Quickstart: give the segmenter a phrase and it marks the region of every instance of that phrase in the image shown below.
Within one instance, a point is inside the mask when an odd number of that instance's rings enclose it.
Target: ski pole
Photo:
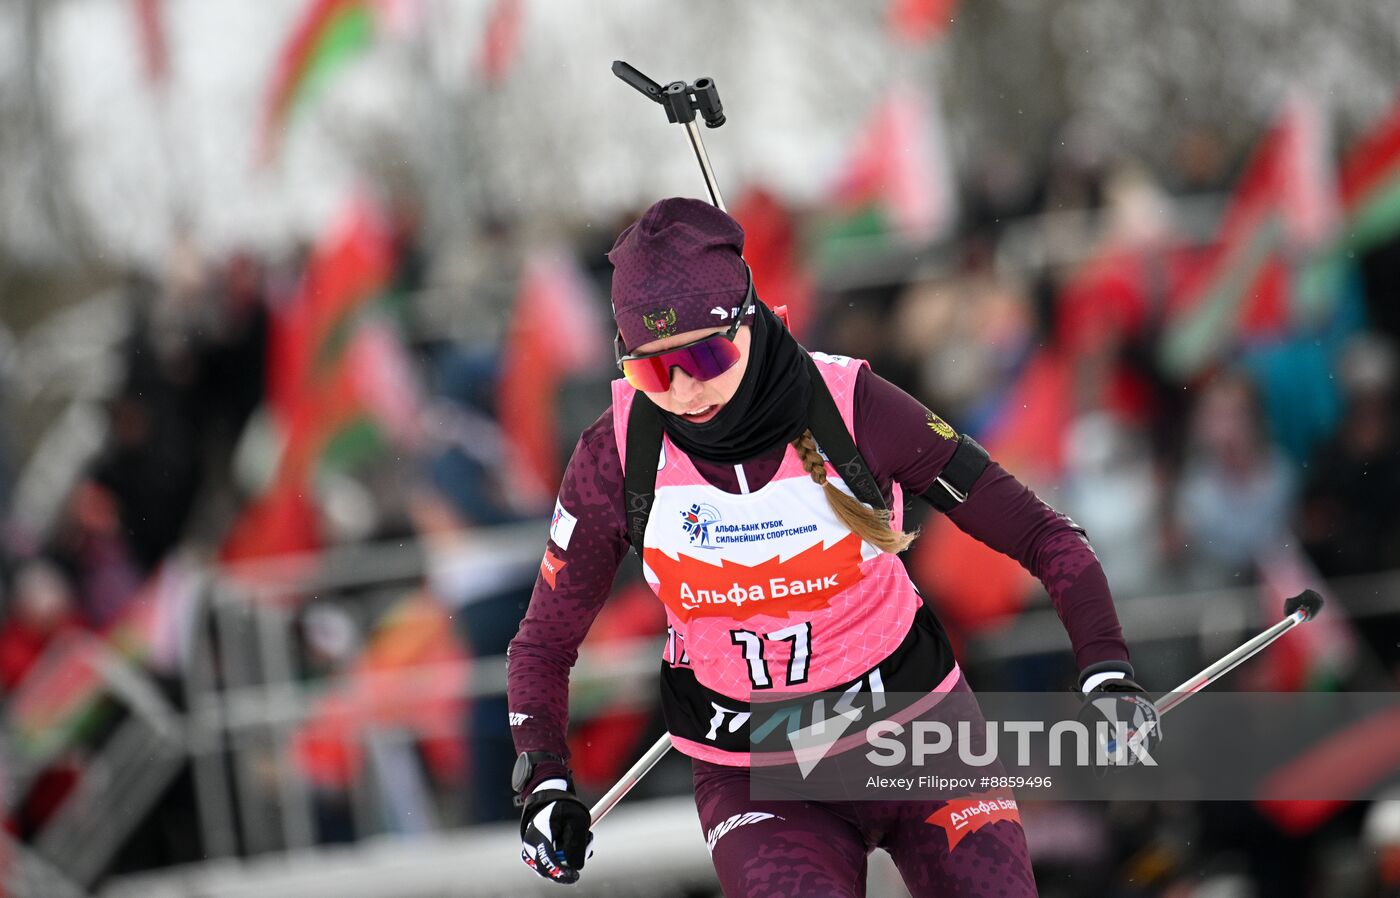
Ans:
[[[1286,616],[1263,632],[1250,639],[1178,686],[1156,704],[1158,715],[1163,715],[1223,676],[1243,662],[1261,651],[1291,629],[1314,618],[1323,605],[1323,598],[1316,591],[1309,589],[1285,601],[1284,610]]]
[[[672,747],[669,733],[664,733],[648,750],[594,806],[591,810],[591,824],[596,826]]]
[[[612,72],[645,96],[664,107],[670,122],[684,125],[693,151],[703,174],[712,203],[722,211],[727,211],[695,121],[697,110],[702,115],[708,128],[717,128],[726,121],[714,80],[705,76],[690,84],[678,80],[664,87],[622,60],[617,60],[612,63]]]
[[[1283,619],[1228,653],[1178,686],[1155,706],[1160,717],[1261,651],[1291,629],[1314,618],[1323,606],[1323,598],[1315,591],[1310,589],[1286,600]],[[663,734],[648,750],[598,802],[591,811],[592,822],[595,826],[650,770],[671,748],[670,734]]]

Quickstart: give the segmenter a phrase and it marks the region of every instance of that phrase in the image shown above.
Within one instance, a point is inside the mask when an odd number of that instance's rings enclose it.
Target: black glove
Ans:
[[[569,884],[577,882],[586,859],[591,853],[590,811],[570,790],[556,788],[541,788],[525,798],[521,823],[522,861],[541,876],[554,882]]]
[[[1149,758],[1163,737],[1158,711],[1146,691],[1132,679],[1132,669],[1125,663],[1115,662],[1107,665],[1094,665],[1081,673],[1079,685],[1085,701],[1077,718],[1088,727],[1098,751],[1096,769],[1102,772],[1102,765],[1123,766],[1151,762]],[[1119,744],[1119,736],[1127,737]]]

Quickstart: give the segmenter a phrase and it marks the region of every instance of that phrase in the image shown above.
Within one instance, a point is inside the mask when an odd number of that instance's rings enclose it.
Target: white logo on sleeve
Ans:
[[[731,831],[741,826],[760,822],[770,819],[785,819],[769,813],[761,812],[747,812],[730,817],[713,828],[707,834],[707,842],[708,850],[712,855],[719,839]]]
[[[550,527],[550,537],[561,550],[568,550],[569,544],[577,522],[577,518],[571,514],[563,507],[562,502],[556,500],[556,505]]]
[[[722,307],[716,306],[710,310],[710,314],[716,315],[722,320],[727,320],[730,312]]]
[[[527,720],[531,719],[531,715],[523,713],[513,712],[509,714],[509,725],[512,727],[522,726]]]

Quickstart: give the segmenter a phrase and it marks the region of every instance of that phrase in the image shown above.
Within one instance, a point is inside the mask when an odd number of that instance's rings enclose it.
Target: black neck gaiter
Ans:
[[[776,316],[761,302],[756,302],[751,331],[751,341],[746,371],[734,396],[711,420],[697,424],[662,410],[661,417],[664,431],[678,447],[689,455],[721,463],[736,464],[756,457],[773,448],[795,440],[806,427],[810,383],[806,352]]]

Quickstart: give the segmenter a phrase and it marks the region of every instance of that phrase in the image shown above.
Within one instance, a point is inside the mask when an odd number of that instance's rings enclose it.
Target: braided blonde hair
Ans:
[[[891,512],[873,509],[828,482],[825,462],[819,453],[813,433],[808,429],[792,443],[806,471],[814,482],[822,487],[831,509],[848,528],[883,551],[897,554],[910,546],[918,533],[899,532],[891,527]]]

